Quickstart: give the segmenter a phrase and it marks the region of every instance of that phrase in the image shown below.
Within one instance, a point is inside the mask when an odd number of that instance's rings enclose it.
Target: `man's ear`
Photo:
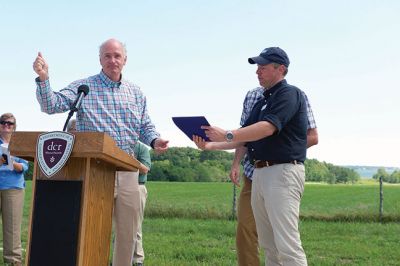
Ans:
[[[286,66],[282,65],[279,66],[279,70],[281,73],[285,73],[286,69]]]

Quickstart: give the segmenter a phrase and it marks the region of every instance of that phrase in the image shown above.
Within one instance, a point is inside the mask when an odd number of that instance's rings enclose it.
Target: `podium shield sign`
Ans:
[[[37,148],[36,150],[37,154],[38,164],[42,172],[49,178],[56,174],[65,164],[69,158],[73,148],[75,137],[73,134],[59,131],[51,132],[40,134],[37,141]]]

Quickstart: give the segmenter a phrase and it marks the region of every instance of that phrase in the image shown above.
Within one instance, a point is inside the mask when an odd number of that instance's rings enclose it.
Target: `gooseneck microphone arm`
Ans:
[[[82,103],[83,98],[87,95],[89,91],[89,87],[86,85],[80,85],[78,88],[78,95],[74,103],[71,108],[66,121],[63,128],[63,131],[67,131],[67,128],[69,121],[73,115],[80,107]]]
[[[67,130],[67,128],[69,121],[73,115],[74,113],[75,112],[71,109],[69,113],[66,121],[64,125],[63,130],[65,133]]]

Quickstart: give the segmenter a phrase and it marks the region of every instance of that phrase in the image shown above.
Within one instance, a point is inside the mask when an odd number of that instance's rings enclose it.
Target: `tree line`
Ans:
[[[382,177],[383,182],[394,183],[400,183],[400,171],[398,170],[396,170],[390,174],[383,168],[379,168],[376,174],[374,176],[373,174],[373,179],[379,180],[380,177]]]
[[[171,147],[165,154],[157,155],[151,151],[152,163],[152,168],[148,175],[148,180],[157,181],[201,182],[220,181],[225,182],[229,180],[229,174],[234,154],[230,152],[222,151],[203,151],[188,147]],[[320,162],[315,159],[305,161],[306,175],[306,181],[334,183],[353,183],[360,179],[360,175],[352,169],[338,166],[324,162]]]
[[[151,150],[152,164],[151,170],[148,175],[148,180],[159,181],[199,182],[222,181],[226,181],[229,175],[233,154],[225,151],[203,151],[188,147],[170,147],[168,151],[160,155],[157,155]]]
[[[306,181],[320,182],[324,182],[332,184],[339,183],[354,183],[360,179],[360,175],[354,170],[349,168],[333,165],[334,164],[324,162],[320,162],[315,159],[309,159],[305,161],[306,177]]]

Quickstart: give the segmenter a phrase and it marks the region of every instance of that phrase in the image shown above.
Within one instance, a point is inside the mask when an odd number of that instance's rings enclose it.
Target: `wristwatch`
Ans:
[[[225,138],[227,142],[232,142],[232,141],[234,137],[233,133],[231,132],[233,131],[227,131],[225,135]]]

